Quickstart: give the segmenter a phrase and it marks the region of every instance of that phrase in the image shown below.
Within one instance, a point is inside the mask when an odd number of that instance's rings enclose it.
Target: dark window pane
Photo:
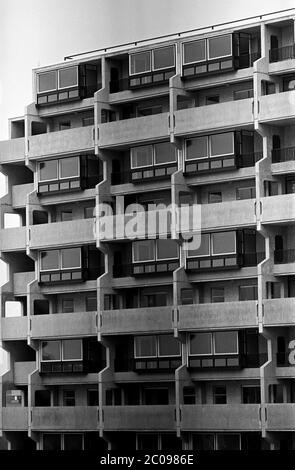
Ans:
[[[144,390],[144,400],[146,405],[165,405],[169,404],[169,396],[168,389],[158,389],[148,388]]]
[[[178,340],[172,335],[160,335],[159,338],[159,356],[176,356],[180,354],[180,344]]]
[[[97,406],[99,405],[98,394],[98,390],[96,389],[91,389],[87,390],[87,406]]]
[[[59,163],[59,177],[62,178],[76,177],[79,176],[79,157],[72,157],[70,158],[65,158],[60,160]]]
[[[197,434],[193,435],[193,450],[201,450],[203,451],[214,450],[214,435],[212,434]]]
[[[42,92],[54,90],[57,88],[57,76],[56,71],[49,71],[51,72],[46,72],[38,74],[39,93],[40,92]]]
[[[218,203],[222,202],[222,193],[220,192],[209,192],[208,195],[208,203]]]
[[[210,254],[210,234],[202,234],[201,237],[201,243],[199,248],[194,250],[189,250],[188,255],[189,257],[200,256],[205,256]]]
[[[212,303],[219,302],[224,302],[224,288],[212,288],[211,291],[211,301]]]
[[[53,180],[58,178],[58,169],[57,160],[53,160],[49,161],[39,162],[39,179],[40,181],[44,181]]]
[[[65,313],[70,313],[74,312],[74,300],[69,298],[70,299],[63,299],[62,302],[62,312]]]
[[[63,405],[66,406],[75,406],[75,391],[73,390],[64,390],[63,397]]]
[[[79,268],[81,265],[81,252],[80,248],[68,248],[70,249],[65,249],[61,250],[62,263],[62,267],[63,269],[70,268]]]
[[[173,67],[175,63],[175,49],[174,45],[170,46],[164,47],[157,49],[156,48],[153,52],[153,69],[156,70],[160,69],[165,68]]]
[[[232,231],[233,232],[225,232],[215,233],[211,234],[212,248],[212,253],[213,255],[222,254],[226,254],[235,253],[236,251],[236,232]]]
[[[242,301],[253,300],[257,300],[258,296],[257,287],[256,285],[252,285],[248,286],[240,286],[239,289],[239,300]]]
[[[156,434],[151,434],[147,433],[145,434],[138,434],[137,439],[138,437],[138,450],[149,451],[157,451],[158,449],[158,435]]]
[[[190,160],[195,159],[204,158],[208,157],[208,140],[207,136],[204,136],[196,138],[190,139],[186,141],[186,160]]]
[[[131,74],[141,73],[152,70],[151,69],[151,55],[150,51],[146,51],[146,52],[137,53],[130,56],[131,66]]]
[[[156,336],[139,336],[134,338],[135,344],[135,357],[154,357],[157,355]]]
[[[141,240],[143,241],[139,241],[133,242],[132,246],[133,252],[133,260],[134,262],[147,261],[151,261],[155,259],[155,247],[154,240]]]
[[[178,245],[176,241],[175,240],[167,239],[158,239],[156,243],[157,247],[157,259],[160,260],[171,259],[178,258]]]
[[[61,221],[69,221],[73,220],[73,215],[71,210],[67,211],[62,211],[61,214]]]
[[[86,299],[86,311],[96,311],[97,309],[97,297],[95,296],[87,296]]]
[[[213,354],[212,353],[212,337],[211,333],[195,333],[197,334],[192,334],[190,337],[190,354],[199,355]]]
[[[240,450],[240,435],[238,434],[217,434],[216,439],[217,446],[217,450]]]
[[[213,38],[209,38],[208,41],[208,53],[209,59],[210,59],[231,55],[232,53],[232,36],[230,35],[223,35],[225,36],[221,36]]]
[[[78,339],[73,339],[69,340],[63,340],[63,360],[82,360],[82,340]]]
[[[78,85],[78,67],[74,66],[76,67],[70,67],[58,70],[59,78],[59,88],[65,88]]]
[[[155,144],[155,164],[162,164],[176,161],[176,154],[175,147],[168,142],[163,143]]]
[[[71,122],[69,121],[65,121],[67,122],[60,122],[59,125],[59,129],[60,131],[67,130],[71,128]]]
[[[243,386],[242,389],[242,403],[245,404],[257,404],[261,402],[260,390],[260,386]]]
[[[149,146],[142,146],[134,148],[131,149],[131,168],[136,168],[140,167],[151,166],[153,163],[153,150],[151,145],[147,145]]]
[[[214,352],[217,354],[238,353],[238,333],[235,331],[225,331],[221,332],[215,332],[214,335]]]
[[[202,61],[206,60],[206,41],[204,40],[200,40],[198,41],[194,41],[186,43],[183,45],[184,57],[184,64],[189,63]]]
[[[210,137],[210,154],[211,156],[215,156],[233,154],[234,152],[234,136],[233,132],[229,132],[231,133],[227,133],[212,135]]]
[[[41,346],[42,350],[42,360],[45,361],[57,361],[61,359],[61,354],[60,341],[50,341],[46,342],[44,341]]]
[[[59,269],[59,254],[58,250],[53,250],[49,251],[41,252],[41,270],[50,270]]]
[[[57,451],[61,450],[61,435],[59,434],[54,434],[50,433],[52,434],[43,434],[43,450],[50,450]]]
[[[91,207],[85,207],[84,210],[84,218],[86,219],[95,217],[94,210],[95,209],[92,205]]]
[[[217,386],[213,388],[213,400],[214,404],[226,404],[227,402],[226,391],[226,387],[224,386]]]
[[[64,437],[64,450],[70,451],[77,450],[83,450],[83,435],[81,434],[65,434]]]

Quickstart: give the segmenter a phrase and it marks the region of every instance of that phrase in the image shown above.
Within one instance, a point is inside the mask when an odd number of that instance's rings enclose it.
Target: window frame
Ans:
[[[151,50],[151,54],[152,60],[151,64],[153,73],[154,72],[157,72],[162,70],[166,70],[172,68],[174,68],[176,65],[176,55],[175,44],[168,44],[170,45],[166,45],[159,47],[157,47]],[[154,62],[154,52],[155,50],[159,50],[167,48],[170,48],[168,47],[173,47],[173,55],[174,61],[173,65],[171,65],[167,67],[163,67],[155,69]]]
[[[197,39],[183,42],[182,45],[182,65],[188,65],[200,63],[208,61],[207,60],[207,39],[205,38],[201,38],[203,39]],[[185,62],[185,53],[184,48],[185,44],[187,44],[197,42],[201,42],[204,41],[205,45],[205,58],[200,60],[189,62]]]
[[[137,75],[141,75],[149,73],[156,72],[156,73],[163,70],[167,70],[173,68],[175,68],[176,64],[176,45],[174,42],[173,44],[169,44],[158,47],[154,47],[154,48],[148,50],[144,50],[130,53],[129,56],[129,76],[132,77]],[[174,51],[173,58],[174,56],[174,64],[168,67],[154,68],[154,51],[157,50],[167,48],[169,47],[173,47]],[[132,74],[132,56],[134,56],[143,53],[149,53],[150,57],[150,69],[142,72],[133,72]]]
[[[188,355],[191,356],[197,357],[202,356],[222,356],[235,355],[235,356],[239,354],[239,335],[237,330],[220,330],[218,331],[211,331],[213,332],[207,331],[197,331],[193,333],[190,333],[189,337],[188,338]],[[232,332],[236,333],[237,343],[237,352],[231,352],[221,353],[215,352],[215,334],[218,333],[222,333],[224,332],[228,333]],[[197,354],[191,352],[191,340],[190,342],[191,335],[195,335],[198,334],[210,334],[211,352],[212,353],[201,353]]]
[[[62,358],[62,353],[61,340],[45,340],[41,341],[41,347],[40,362],[61,362]],[[48,343],[49,342],[54,342],[59,343],[60,357],[60,359],[43,359],[43,351],[42,346],[44,343]]]
[[[65,271],[71,269],[81,269],[82,267],[82,257],[81,248],[79,247],[72,247],[70,248],[61,248],[60,251],[60,270]],[[68,250],[72,249],[78,249],[79,251],[79,261],[80,265],[79,266],[63,267],[62,262],[62,251]]]
[[[141,146],[131,147],[130,158],[131,170],[136,170],[141,168],[152,167],[153,165],[154,160],[153,155],[153,145],[151,144],[146,144],[148,145]],[[152,151],[151,153],[152,157],[152,163],[150,164],[139,166],[134,167],[133,164],[132,158],[133,156],[134,150],[140,147],[151,147]]]
[[[69,338],[65,339],[61,339],[61,357],[62,357],[61,361],[64,362],[79,362],[83,361],[83,342],[81,338]],[[78,359],[65,359],[64,356],[64,348],[63,346],[65,341],[73,341],[71,340],[76,340],[80,341],[80,358]]]
[[[226,33],[228,34],[224,34],[210,37],[207,38],[207,60],[209,61],[223,58],[227,57],[231,57],[233,56],[233,52],[232,33]],[[231,40],[231,53],[229,54],[218,56],[213,57],[209,57],[210,51],[210,41],[211,39],[215,39],[223,37],[227,37],[225,36],[229,36]]]
[[[134,240],[132,244],[132,263],[146,263],[156,261],[156,254],[155,249],[156,247],[154,241],[156,240],[151,239],[148,239],[144,240]],[[136,261],[134,258],[134,245],[136,242],[140,242],[141,241],[148,241],[153,242],[154,257],[152,259],[148,259],[140,261]]]
[[[129,76],[140,75],[146,73],[152,72],[152,49],[148,50],[138,51],[137,52],[131,53],[129,55]],[[141,53],[149,53],[150,59],[150,69],[142,72],[132,72],[132,57],[139,54],[143,54]]]
[[[239,354],[239,335],[237,330],[224,330],[226,331],[221,330],[219,331],[212,332],[213,344],[213,356],[235,355]],[[219,353],[215,351],[215,334],[218,333],[230,333],[233,332],[236,334],[236,343],[237,351],[235,352],[225,352]]]
[[[142,335],[134,336],[133,344],[134,346],[134,359],[157,359],[155,358],[163,359],[161,358],[180,357],[181,355],[181,346],[179,342],[179,354],[175,355],[160,355],[159,341],[159,337],[162,336],[166,336],[168,335],[161,335],[157,334],[152,335],[148,334],[150,335]],[[137,356],[136,353],[136,338],[141,337],[143,336],[148,336],[155,337],[156,341],[156,355],[154,356]],[[171,336],[174,338],[173,334],[167,336]]]
[[[191,356],[197,356],[195,357],[204,356],[213,356],[213,332],[199,331],[192,333],[189,336],[188,344],[189,346],[188,351],[188,355]],[[199,334],[208,334],[210,335],[210,339],[211,353],[197,353],[199,354],[193,353],[191,351],[191,343],[190,339],[192,334],[194,335]]]
[[[155,261],[166,261],[177,259],[177,257],[167,258],[158,258],[158,240],[169,240],[174,241],[174,240],[169,238],[167,239],[162,239],[160,238],[155,240]],[[177,249],[178,246],[175,240],[175,245]],[[178,259],[179,257],[179,248],[178,251]]]
[[[53,160],[49,160],[39,161],[38,164],[38,182],[40,183],[44,183],[52,181],[57,181],[59,178],[59,166],[58,159],[51,159]],[[41,170],[40,166],[43,162],[43,164],[47,162],[53,162],[51,161],[56,161],[57,175],[57,177],[56,178],[48,179],[41,179]]]
[[[210,256],[220,256],[229,255],[233,255],[237,253],[237,236],[236,231],[232,230],[233,231],[215,232],[211,233],[210,236]],[[232,233],[230,232],[234,233],[234,239],[235,243],[234,247],[234,251],[230,252],[224,252],[215,254],[213,251],[213,238],[215,238],[211,235],[217,235],[221,233]]]
[[[57,69],[57,82],[58,90],[62,90],[72,88],[78,87],[79,85],[79,67],[74,65],[72,66],[64,67]],[[71,68],[75,68],[76,70],[76,75],[77,81],[75,85],[73,85],[62,87],[60,85],[60,71],[62,71]]]
[[[233,155],[235,154],[235,148],[234,131],[228,131],[230,132],[225,132],[213,134],[208,135],[208,142],[209,158],[217,158],[217,157]],[[229,153],[225,153],[217,154],[212,155],[212,148],[211,137],[213,137],[217,135],[222,135],[224,134],[231,134],[232,136],[232,147],[233,151]]]
[[[58,90],[58,76],[57,69],[53,69],[55,70],[48,70],[43,72],[37,73],[37,84],[38,94],[51,92],[54,91]],[[54,88],[42,91],[40,91],[40,76],[46,74],[51,73],[53,72],[55,73],[56,81],[56,87]]]
[[[46,272],[59,271],[60,269],[60,258],[59,254],[60,250],[59,249],[56,249],[52,250],[43,250],[39,252],[39,271],[42,272]],[[45,269],[42,268],[42,253],[46,253],[50,251],[57,251],[58,253],[58,266],[57,268]]]
[[[71,157],[67,157],[58,159],[58,180],[66,180],[74,178],[79,178],[81,174],[80,161],[80,160],[79,156],[73,156]],[[62,160],[71,159],[69,158],[73,158],[77,159],[78,163],[78,174],[64,177],[61,176],[61,164]]]
[[[81,247],[72,247],[70,248],[63,248],[51,250],[43,250],[39,252],[39,271],[43,273],[44,272],[61,271],[65,271],[73,269],[81,269],[82,267],[82,256]],[[64,250],[70,249],[74,249],[75,248],[79,249],[80,262],[80,266],[71,267],[65,268],[62,267],[62,257],[61,252]],[[53,269],[42,269],[42,264],[41,266],[42,260],[42,256],[41,258],[42,253],[48,252],[51,251],[57,251],[59,260],[58,267]]]
[[[157,145],[161,144],[166,143],[170,145],[172,144],[168,141],[166,142],[160,142],[152,145],[153,149],[153,166],[161,166],[168,165],[173,163],[177,163],[177,151],[178,150],[174,149],[175,156],[175,159],[167,162],[160,163],[156,163],[156,145]]]

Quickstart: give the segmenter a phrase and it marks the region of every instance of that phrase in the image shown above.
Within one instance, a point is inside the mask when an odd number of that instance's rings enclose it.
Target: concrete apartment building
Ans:
[[[0,142],[1,172],[6,175],[8,192],[1,200],[0,258],[8,265],[8,279],[1,289],[1,344],[8,354],[8,370],[1,378],[0,446],[4,449],[122,449],[127,450],[270,449],[295,449],[295,367],[292,363],[292,342],[295,336],[295,84],[294,11],[276,13],[80,55],[53,66],[34,70],[34,97],[23,117],[10,120],[10,140]],[[173,218],[169,239],[162,239],[156,229],[153,239],[143,236],[131,241],[121,230],[129,216],[124,211],[131,204],[199,203],[201,206],[201,247],[188,251]],[[109,219],[119,230],[110,237],[101,231],[98,208],[101,203],[110,204],[114,213]]]

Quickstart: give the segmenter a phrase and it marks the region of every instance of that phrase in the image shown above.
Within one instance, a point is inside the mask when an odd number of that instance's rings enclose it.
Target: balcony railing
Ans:
[[[115,264],[113,267],[113,276],[117,278],[120,277],[125,277],[141,275],[158,274],[166,274],[172,272],[179,267],[179,260],[172,260],[170,261],[156,261],[152,262],[120,265],[116,266]]]
[[[287,250],[275,250],[274,255],[274,263],[277,264],[294,263],[295,261],[295,249],[291,249]]]
[[[285,46],[278,48],[269,50],[269,58],[270,62],[275,62],[282,61],[295,58],[295,45],[294,44],[286,46]]]
[[[214,269],[214,270],[221,269],[238,269],[241,265],[241,255],[237,254],[231,255],[213,256],[207,256],[196,258],[188,258],[186,268],[187,271],[204,271]]]
[[[196,369],[212,369],[210,368],[221,369],[234,368],[238,369],[245,368],[255,368],[259,367],[265,363],[267,359],[267,354],[262,353],[260,354],[247,354],[225,355],[211,356],[213,355],[203,356],[189,356],[189,368]]]
[[[148,181],[156,179],[159,180],[169,178],[177,169],[177,163],[170,163],[170,164],[152,167],[143,168],[139,169],[135,169],[123,172],[116,172],[112,173],[111,178],[112,185],[116,185],[130,183],[140,183],[144,181]]]
[[[272,163],[278,163],[290,161],[294,161],[295,159],[295,147],[289,147],[287,148],[273,149],[272,152]]]
[[[115,372],[125,372],[129,371],[140,372],[161,372],[165,371],[167,372],[172,371],[179,367],[182,361],[180,357],[153,357],[149,358],[139,358],[133,359],[119,358],[115,358]]]
[[[255,153],[251,153],[239,155],[237,157],[237,164],[238,168],[252,167],[253,166],[260,160],[263,158],[263,153],[261,152],[253,152]]]

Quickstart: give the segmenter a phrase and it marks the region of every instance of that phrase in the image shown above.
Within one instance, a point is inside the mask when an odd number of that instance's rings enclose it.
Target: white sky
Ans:
[[[8,139],[8,118],[23,115],[25,106],[32,101],[32,68],[62,61],[64,56],[75,53],[142,39],[196,28],[295,7],[295,0],[247,0],[243,1],[233,0],[49,0],[0,0],[0,140]],[[4,188],[3,181],[0,177],[0,197]],[[0,284],[3,270],[0,264]]]

